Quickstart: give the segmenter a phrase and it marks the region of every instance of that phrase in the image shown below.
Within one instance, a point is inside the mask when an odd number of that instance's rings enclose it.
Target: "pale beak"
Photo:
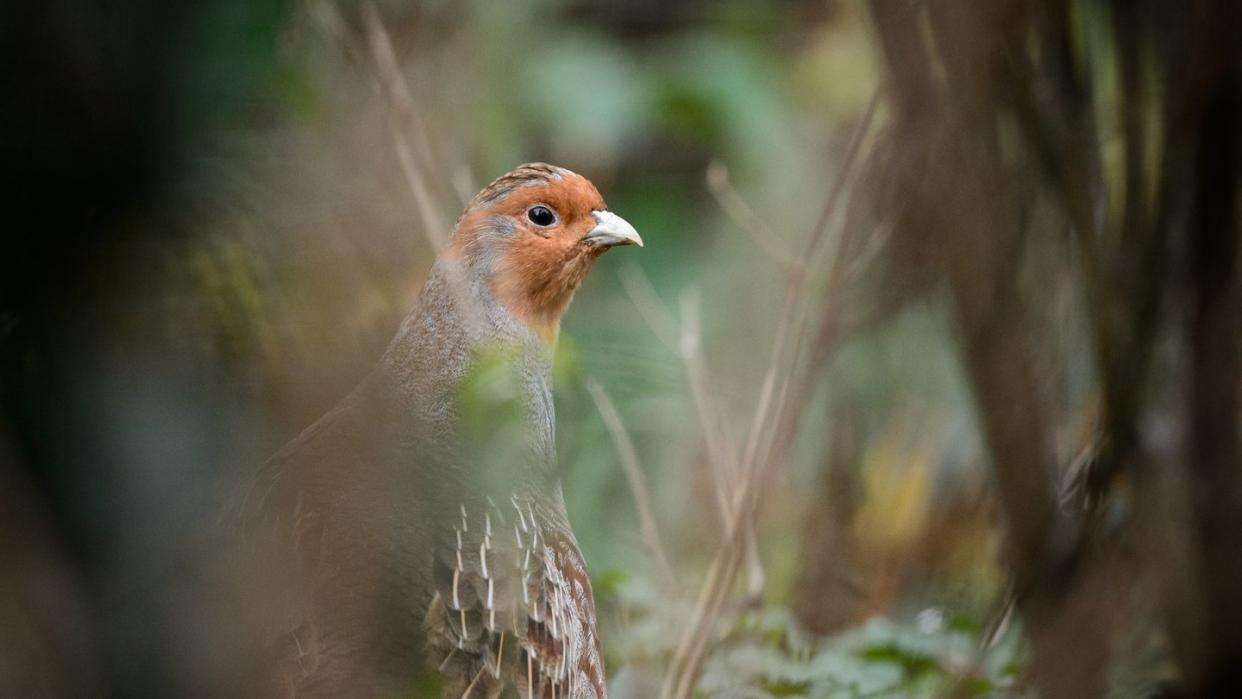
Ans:
[[[634,227],[622,218],[607,210],[601,210],[592,212],[598,224],[584,237],[584,241],[603,246],[610,246],[633,244],[643,247],[643,241]]]

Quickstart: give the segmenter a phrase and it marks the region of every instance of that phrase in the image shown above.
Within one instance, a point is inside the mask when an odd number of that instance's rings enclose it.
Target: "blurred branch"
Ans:
[[[815,505],[807,509],[802,526],[800,551],[803,563],[792,591],[792,608],[801,627],[820,635],[826,635],[843,630],[858,619],[863,587],[858,578],[858,544],[851,525],[859,509],[860,486],[853,469],[858,457],[856,412],[846,409],[833,411],[834,418],[830,425],[829,446],[814,498]]]
[[[657,337],[672,351],[676,352],[685,367],[709,460],[709,471],[721,526],[727,521],[727,501],[732,488],[733,460],[731,441],[725,441],[726,429],[709,391],[710,382],[706,366],[702,359],[699,317],[697,296],[688,291],[681,296],[682,323],[678,323],[663,306],[654,288],[641,269],[635,265],[621,267],[620,276],[623,285],[640,314]]]
[[[461,193],[463,187],[471,187],[472,178],[466,165],[456,168],[439,162],[428,138],[426,127],[400,68],[394,48],[379,12],[374,3],[367,1],[360,5],[366,35],[363,43],[345,25],[334,3],[320,2],[312,6],[320,22],[341,42],[350,58],[362,71],[370,67],[379,91],[386,99],[390,109],[388,121],[394,146],[404,178],[413,198],[423,235],[437,255],[447,246],[454,227],[444,215],[433,194],[432,183],[448,179],[467,203],[470,199]],[[448,279],[453,293],[461,297],[468,293],[466,280],[458,274],[450,273]],[[480,309],[474,303],[462,303],[467,323],[484,323]],[[447,177],[437,173],[453,173]]]
[[[618,274],[623,287],[648,326],[660,341],[671,351],[678,352],[679,338],[678,324],[663,305],[656,291],[640,267],[632,262],[620,267]]]
[[[711,381],[702,351],[698,294],[687,289],[680,298],[682,322],[678,324],[663,306],[650,282],[635,264],[621,268],[621,280],[637,309],[652,330],[670,350],[676,351],[683,363],[691,389],[709,463],[709,476],[712,482],[717,512],[722,529],[728,528],[729,518],[728,501],[738,486],[738,470],[736,442],[722,412],[718,407],[710,391]],[[765,577],[753,524],[748,522],[746,537],[749,589],[751,597],[758,597],[765,584]]]
[[[1187,409],[1189,426],[1186,460],[1194,485],[1192,493],[1197,523],[1192,530],[1198,537],[1199,606],[1204,611],[1197,617],[1208,623],[1200,638],[1176,637],[1190,688],[1204,696],[1235,696],[1242,690],[1238,661],[1242,656],[1242,560],[1237,555],[1242,545],[1242,438],[1239,427],[1242,405],[1242,278],[1239,268],[1239,184],[1242,180],[1242,142],[1238,130],[1242,120],[1242,52],[1236,44],[1236,32],[1242,28],[1242,12],[1235,7],[1229,17],[1233,33],[1228,42],[1213,30],[1222,71],[1205,98],[1199,132],[1196,191],[1190,233],[1189,277],[1193,280],[1193,300],[1185,331],[1191,353],[1190,384]],[[1207,652],[1194,657],[1193,651],[1206,641]]]
[[[860,278],[867,264],[886,241],[892,229],[883,229],[882,233],[873,235],[867,246],[851,257],[842,253],[845,234],[861,234],[861,231],[841,231],[831,235],[824,265],[828,276],[823,294],[824,305],[818,316],[818,326],[812,331],[815,319],[809,312],[803,311],[793,343],[794,353],[778,396],[778,410],[767,451],[757,463],[763,465],[762,481],[771,480],[778,466],[782,464],[800,429],[805,404],[809,401],[818,377],[822,376],[835,347],[841,324],[840,313],[845,290]],[[867,107],[852,136],[840,169],[808,241],[802,260],[809,265],[815,262],[818,250],[829,233],[827,228],[853,175],[859,166],[863,142],[872,129],[881,99],[887,92],[882,84],[874,90]],[[811,290],[807,288],[806,267],[801,267],[790,281],[789,299],[791,304]],[[773,364],[778,360],[774,351]],[[803,360],[803,352],[810,355]]]
[[[767,485],[779,464],[783,463],[797,431],[798,417],[803,413],[819,363],[799,361],[810,323],[802,298],[810,291],[805,282],[808,270],[813,269],[837,205],[853,169],[864,138],[871,126],[880,93],[878,89],[856,130],[846,157],[828,194],[826,203],[808,239],[806,252],[792,269],[768,364],[739,469],[739,481],[728,504],[724,537],[710,565],[698,595],[691,620],[683,633],[667,671],[660,695],[666,699],[680,699],[692,695],[723,604],[734,584],[746,551],[746,523],[752,522]],[[844,262],[839,254],[841,234],[832,234],[826,267],[833,272],[829,280],[840,280]],[[830,311],[821,319],[821,328],[837,328],[836,304],[830,304]],[[825,361],[830,352],[821,348],[813,355]],[[832,337],[830,333],[821,332],[818,338]]]
[[[1015,577],[1017,603],[1027,619],[1033,651],[1032,675],[1043,696],[1097,696],[1103,692],[1102,664],[1107,657],[1107,633],[1098,614],[1090,633],[1081,633],[1074,643],[1081,662],[1066,666],[1062,618],[1084,603],[1074,562],[1079,549],[1073,527],[1059,517],[1051,486],[1056,469],[1052,445],[1050,408],[1041,399],[1033,349],[1041,340],[1017,283],[1019,217],[1014,215],[1016,198],[998,140],[997,120],[1008,85],[1014,81],[1003,58],[1008,37],[1019,37],[1025,26],[1020,11],[1013,8],[985,10],[962,0],[925,7],[937,51],[909,35],[909,27],[919,26],[922,8],[892,0],[873,0],[872,7],[900,104],[898,125],[905,145],[917,154],[919,167],[894,173],[912,206],[912,218],[943,241],[946,274],[960,330],[962,350],[994,472],[1008,532],[1008,561]],[[922,69],[938,54],[946,76],[941,84]],[[1077,224],[1088,226],[1091,220],[1083,206],[1075,206]],[[951,180],[932,176],[932,167],[960,174]],[[1081,190],[1074,190],[1071,202],[1087,201]],[[1095,243],[1085,227],[1078,240]],[[1089,247],[1083,256],[1098,259]]]
[[[646,478],[639,463],[635,447],[614,404],[598,381],[589,379],[586,386],[612,438],[633,496],[639,517],[643,540],[670,586],[676,587],[676,579],[663,546],[649,498]]]
[[[858,160],[862,145],[874,122],[878,106],[886,93],[886,87],[882,84],[874,90],[862,117],[851,138],[839,172],[821,210],[819,217],[814,225],[802,259],[804,263],[815,259],[823,242],[830,232],[829,225],[833,215],[840,208],[840,200],[850,180],[846,175],[851,172]],[[835,263],[837,259],[835,248],[843,235],[839,228],[829,241],[833,246],[827,258]]]
[[[1236,555],[1242,498],[1238,425],[1242,385],[1238,318],[1242,312],[1238,276],[1238,126],[1242,112],[1242,53],[1233,38],[1242,28],[1242,8],[1230,3],[1115,3],[1091,10],[1111,13],[1109,50],[1074,56],[1073,13],[1087,11],[1080,2],[983,5],[957,0],[917,6],[897,0],[872,0],[871,7],[896,94],[902,143],[918,165],[893,169],[918,225],[947,248],[943,257],[969,376],[1005,515],[1016,598],[1033,650],[1031,678],[1044,696],[1099,696],[1106,688],[1105,674],[1122,614],[1118,584],[1134,588],[1134,543],[1159,531],[1159,544],[1147,542],[1148,569],[1168,595],[1168,627],[1188,691],[1195,696],[1233,696],[1242,686],[1235,663],[1242,654],[1242,605],[1236,594],[1242,575]],[[1037,348],[1051,345],[1035,321],[1044,298],[1020,287],[1022,256],[1037,244],[1026,237],[1030,210],[1048,192],[1073,239],[1104,404],[1105,434],[1071,468],[1070,479],[1085,482],[1088,501],[1099,502],[1116,472],[1133,472],[1140,509],[1109,525],[1060,517],[1049,491],[1056,458],[1050,446],[1056,423],[1054,410],[1041,399]],[[1148,425],[1177,391],[1164,384],[1179,371],[1188,372],[1191,386],[1185,411],[1186,461],[1191,497],[1183,507],[1178,482],[1172,450]],[[1119,136],[1119,168],[1106,173],[1094,134],[1095,104],[1105,105]],[[1089,90],[1093,64],[1107,61],[1119,77],[1117,106]],[[1190,298],[1198,302],[1179,333],[1170,321],[1170,301]],[[1026,155],[1040,163],[1047,181],[1033,182],[1020,171]],[[1164,345],[1188,349],[1189,369],[1161,356]],[[1025,141],[1015,143],[1001,138],[1012,119]],[[1177,269],[1183,240],[1192,258],[1180,275]],[[926,18],[934,41],[928,43],[917,29]],[[1153,169],[1149,148],[1158,142],[1160,163]],[[945,170],[961,174],[950,182],[931,175]],[[926,68],[941,64],[943,79]],[[1145,96],[1163,94],[1162,106]]]
[[[700,302],[697,291],[690,289],[683,292],[680,298],[681,318],[679,349],[686,371],[712,469],[712,475],[721,499],[721,514],[727,519],[728,510],[725,503],[737,486],[738,470],[734,442],[723,415],[712,396],[710,388],[711,383],[702,350]]]
[[[430,192],[428,171],[432,168],[433,157],[413,98],[400,71],[392,45],[378,12],[373,3],[364,2],[362,10],[367,32],[367,40],[377,73],[394,112],[390,125],[395,148],[404,175],[421,218],[424,234],[437,254],[447,245],[449,224]],[[414,135],[413,146],[407,132],[406,124]]]
[[[727,166],[719,160],[711,160],[706,171],[706,182],[708,190],[714,197],[721,208],[725,212],[738,228],[746,232],[757,246],[784,267],[788,268],[794,261],[785,244],[764,222],[732,186],[729,179],[729,171]]]

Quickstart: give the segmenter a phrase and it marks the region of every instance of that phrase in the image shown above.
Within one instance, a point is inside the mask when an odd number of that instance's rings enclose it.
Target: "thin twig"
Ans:
[[[414,198],[426,237],[436,252],[443,250],[447,243],[448,222],[430,192],[424,172],[420,167],[409,138],[401,123],[420,124],[414,100],[401,74],[389,36],[374,5],[369,2],[362,5],[370,51],[382,85],[399,119],[389,120],[396,152],[406,181]],[[423,143],[424,164],[430,157],[429,148]]]
[[[660,341],[671,350],[677,352],[680,332],[678,328],[678,324],[664,306],[650,281],[639,266],[631,262],[620,267],[618,275],[623,287],[645,322]]]
[[[860,122],[854,131],[840,170],[818,219],[814,226],[804,255],[801,259],[805,261],[812,260],[816,255],[823,238],[827,232],[832,215],[837,209],[848,179],[845,175],[850,171],[859,154],[863,142],[875,118],[878,106],[886,90],[884,85],[880,85],[874,92]]]
[[[753,209],[731,185],[727,166],[719,160],[711,160],[706,171],[706,182],[708,190],[714,197],[721,208],[725,212],[738,228],[747,233],[756,245],[784,267],[789,267],[795,261],[784,242],[764,222]]]
[[[861,122],[855,132],[845,160],[807,242],[807,252],[792,269],[785,304],[744,456],[739,467],[740,483],[733,489],[723,540],[704,579],[691,620],[680,640],[663,683],[661,696],[667,699],[689,697],[693,692],[711,634],[728,590],[732,587],[741,562],[745,528],[738,525],[752,520],[764,487],[770,479],[775,463],[782,460],[788,449],[787,426],[786,415],[797,415],[810,395],[810,377],[800,372],[816,367],[814,362],[803,367],[797,359],[810,332],[805,311],[798,313],[798,297],[806,292],[806,270],[814,263],[865,137],[870,129],[882,89],[877,89]],[[840,279],[840,233],[832,237],[829,257],[834,279]],[[796,326],[793,361],[782,363],[791,330]],[[776,398],[772,398],[778,372],[782,366],[786,367]],[[770,435],[765,448],[761,448],[765,435]],[[796,394],[796,400],[788,399],[791,392]],[[759,469],[764,461],[768,468]]]
[[[709,453],[709,465],[720,523],[726,537],[731,529],[728,503],[738,486],[734,483],[739,470],[735,443],[712,399],[708,388],[711,384],[702,351],[697,298],[691,293],[682,295],[682,324],[677,323],[664,307],[650,282],[638,267],[632,265],[622,268],[621,281],[636,307],[656,336],[671,350],[677,352],[684,364]],[[759,595],[766,583],[753,522],[748,522],[744,529],[748,571],[748,594]],[[723,448],[719,445],[717,434],[726,442]],[[733,573],[727,576],[731,581]],[[688,648],[680,653],[690,652]]]
[[[685,366],[710,463],[713,481],[719,502],[722,521],[728,520],[726,503],[736,486],[738,469],[733,441],[722,415],[711,396],[709,375],[702,352],[701,329],[698,295],[692,290],[688,290],[681,295],[681,312],[682,318],[679,348]]]
[[[392,112],[389,116],[389,124],[395,148],[404,178],[412,194],[424,236],[437,256],[447,245],[452,227],[436,202],[428,183],[432,180],[429,172],[452,171],[452,167],[441,167],[437,165],[412,96],[399,67],[393,46],[378,11],[372,2],[364,2],[362,9],[367,29],[366,47],[354,41],[331,3],[323,3],[317,7],[321,20],[344,41],[352,59],[362,66],[368,64],[364,57],[369,53],[379,89],[386,96]],[[476,326],[484,321],[481,306],[470,296],[470,287],[460,271],[446,273],[446,283],[459,302],[466,323]],[[412,147],[406,128],[414,134],[414,141],[419,147]]]
[[[731,525],[727,502],[742,485],[744,473],[739,462],[736,441],[723,413],[712,397],[710,389],[711,383],[701,342],[701,313],[698,293],[693,290],[682,294],[682,337],[680,345],[681,352],[701,423],[710,463],[722,524],[727,528]],[[743,522],[744,529],[748,583],[747,593],[751,598],[760,596],[765,585],[766,577],[759,551],[753,520],[748,519]]]
[[[623,286],[640,314],[656,336],[672,351],[677,353],[685,368],[706,444],[718,515],[723,526],[727,518],[726,506],[732,486],[728,474],[734,473],[732,448],[723,448],[717,438],[725,439],[729,436],[709,393],[710,380],[701,350],[697,304],[692,294],[683,294],[681,301],[683,321],[679,324],[665,309],[649,280],[636,265],[623,266],[619,275]]]
[[[645,475],[639,463],[635,447],[618,411],[600,383],[594,379],[588,379],[586,386],[612,438],[631,491],[639,517],[642,538],[669,583],[675,586],[676,579],[662,542],[650,502]]]

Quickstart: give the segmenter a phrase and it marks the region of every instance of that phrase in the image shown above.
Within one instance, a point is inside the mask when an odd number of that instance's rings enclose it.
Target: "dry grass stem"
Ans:
[[[692,695],[720,612],[747,553],[746,536],[761,497],[778,462],[783,461],[796,431],[796,421],[810,395],[811,376],[803,372],[818,367],[818,362],[799,362],[809,334],[810,317],[802,297],[808,293],[807,272],[815,263],[820,247],[828,236],[827,266],[832,272],[830,283],[842,276],[834,272],[844,265],[839,254],[842,231],[831,231],[829,226],[872,124],[881,92],[877,90],[852,138],[845,161],[828,195],[826,204],[809,237],[803,262],[791,268],[790,282],[743,457],[737,467],[737,479],[726,508],[724,537],[706,574],[693,613],[667,670],[661,693],[663,699],[680,699]],[[792,329],[797,326],[792,356],[786,361]],[[830,315],[822,321],[826,326],[835,322]],[[789,389],[795,383],[800,387],[796,392]]]
[[[724,418],[711,393],[711,381],[702,351],[700,306],[698,293],[688,289],[680,298],[682,320],[679,347],[694,401],[710,463],[710,472],[719,501],[722,522],[727,520],[727,508],[725,504],[736,486],[738,471],[734,441]]]
[[[714,197],[721,208],[737,227],[746,233],[759,248],[784,267],[788,268],[795,262],[786,245],[764,221],[755,213],[753,209],[733,187],[730,181],[728,168],[722,161],[712,160],[708,166],[705,177],[708,190]]]
[[[643,540],[670,586],[675,586],[677,581],[662,542],[650,500],[646,477],[640,465],[634,444],[618,411],[600,383],[593,379],[589,379],[586,386],[610,434],[615,446],[636,506]]]
[[[641,316],[653,333],[670,351],[678,352],[679,334],[678,324],[664,306],[650,281],[637,264],[630,263],[620,266],[618,274],[623,287]]]
[[[372,3],[364,3],[362,9],[367,28],[367,40],[378,76],[394,112],[390,125],[395,148],[404,175],[420,215],[423,231],[433,249],[438,253],[447,245],[449,224],[431,193],[427,172],[432,162],[432,155],[423,135],[415,103],[398,65],[391,41],[378,12]],[[420,147],[421,162],[417,157],[405,124],[411,125],[407,129],[415,134],[414,140]]]

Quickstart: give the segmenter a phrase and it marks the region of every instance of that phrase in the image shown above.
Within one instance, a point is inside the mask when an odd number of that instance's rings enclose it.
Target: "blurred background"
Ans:
[[[648,244],[604,256],[566,315],[557,356],[557,437],[569,513],[594,580],[610,684],[615,696],[812,697],[937,696],[1235,696],[1242,684],[1242,515],[1238,239],[1242,21],[1233,2],[846,0],[395,2],[225,0],[199,3],[48,1],[0,9],[5,219],[0,271],[0,694],[4,696],[175,696],[204,694],[229,663],[220,587],[201,569],[222,502],[262,461],[343,397],[373,365],[408,310],[462,206],[481,186],[523,161],[548,161],[587,175]]]

